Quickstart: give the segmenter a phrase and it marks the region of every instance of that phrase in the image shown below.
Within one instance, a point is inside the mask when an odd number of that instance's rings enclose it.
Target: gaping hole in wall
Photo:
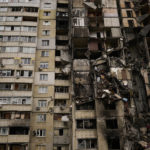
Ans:
[[[106,122],[106,128],[109,129],[117,129],[118,127],[117,119],[107,119]]]
[[[83,120],[76,120],[76,123],[77,129],[96,129],[96,119],[87,119]]]
[[[57,45],[60,46],[58,45],[63,46],[68,45],[68,40],[56,40],[56,45]]]
[[[27,127],[10,127],[9,130],[9,134],[12,135],[28,135],[29,131],[29,128]]]
[[[54,106],[61,106],[59,107],[63,106],[66,106],[66,101],[68,100],[62,99],[55,99],[54,104]]]
[[[90,59],[92,60],[93,58],[93,60],[97,59],[102,56],[102,53],[100,52],[92,52],[90,55]]]
[[[118,150],[120,149],[120,142],[119,137],[115,136],[117,137],[110,136],[108,138],[107,136],[108,147],[109,149],[113,149]]]
[[[55,80],[69,80],[69,77],[70,76],[66,75],[59,73],[55,73]]]
[[[76,104],[76,110],[94,110],[95,106],[95,102],[93,101],[91,102],[86,102],[82,104]]]
[[[89,55],[87,51],[87,49],[75,49],[74,52],[74,59],[87,59]]]

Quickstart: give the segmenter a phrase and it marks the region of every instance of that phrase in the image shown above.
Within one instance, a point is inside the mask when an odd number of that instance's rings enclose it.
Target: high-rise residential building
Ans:
[[[0,150],[150,150],[150,84],[150,0],[0,0]]]

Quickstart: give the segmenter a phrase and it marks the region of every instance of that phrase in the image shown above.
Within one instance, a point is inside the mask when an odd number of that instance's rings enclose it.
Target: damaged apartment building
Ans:
[[[150,0],[0,0],[0,150],[95,150],[150,150],[150,115],[149,111],[150,103]]]

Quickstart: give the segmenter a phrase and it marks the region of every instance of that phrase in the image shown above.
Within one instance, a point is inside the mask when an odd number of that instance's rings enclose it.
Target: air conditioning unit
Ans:
[[[22,67],[22,64],[19,64],[19,67]]]
[[[36,107],[36,110],[40,110],[40,107]]]

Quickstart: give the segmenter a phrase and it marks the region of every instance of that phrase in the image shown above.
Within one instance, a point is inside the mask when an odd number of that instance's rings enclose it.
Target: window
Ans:
[[[43,35],[47,36],[50,35],[50,31],[48,30],[43,30],[42,32],[42,36]]]
[[[21,11],[21,7],[13,7],[11,11],[14,12],[16,12]]]
[[[56,56],[61,56],[61,54],[60,50],[56,50],[55,55]]]
[[[50,11],[44,11],[43,16],[50,16]]]
[[[4,84],[6,83],[1,83],[0,86],[0,90],[11,90],[11,88],[12,84],[8,83]]]
[[[108,119],[110,120],[106,120],[106,128],[109,129],[117,129],[118,127],[117,119]]]
[[[42,57],[48,57],[49,55],[49,51],[42,51],[41,54]]]
[[[44,145],[37,145],[36,148],[36,150],[46,150],[46,146]]]
[[[81,149],[91,149],[94,148],[92,149],[97,148],[97,139],[78,139],[78,148]]]
[[[41,63],[40,64],[40,68],[45,69],[49,68],[48,67],[48,63],[44,62],[46,63],[43,62]]]
[[[127,8],[131,8],[131,3],[129,2],[125,2],[125,7]]]
[[[31,58],[22,58],[21,61],[22,64],[30,64],[31,60]]]
[[[14,70],[0,70],[0,76],[7,77],[15,75],[14,74]]]
[[[77,125],[77,128],[80,129],[96,129],[96,120],[94,119],[87,119],[85,120],[78,120],[76,121]]]
[[[0,12],[7,12],[7,8],[3,7],[1,7],[0,10]]]
[[[32,88],[32,84],[22,83],[20,84],[16,83],[15,86],[15,90],[22,91],[30,91]]]
[[[50,21],[45,21],[44,20],[43,25],[47,25],[45,26],[50,25]]]
[[[132,11],[126,11],[127,15],[127,17],[132,18],[133,16],[133,15]]]
[[[48,87],[42,86],[43,87],[39,87],[39,91],[37,92],[42,93],[48,93]]]
[[[36,134],[37,137],[45,137],[46,135],[46,129],[37,129]]]
[[[1,127],[0,130],[0,135],[8,135],[8,128],[4,127]]]
[[[38,107],[46,107],[47,105],[47,101],[45,100],[39,100],[38,103]]]
[[[4,26],[0,26],[0,31],[4,31]]]
[[[134,21],[132,20],[128,20],[128,23],[129,27],[134,27]]]
[[[46,120],[46,114],[38,114],[37,117],[37,121],[40,122],[45,122]]]
[[[40,74],[40,80],[47,81],[48,79],[48,74]]]
[[[18,76],[25,77],[31,77],[32,75],[32,71],[28,70],[17,70],[16,75],[16,77],[20,77]]]
[[[59,129],[59,136],[63,136],[63,133],[64,135],[63,129]]]
[[[69,87],[62,86],[61,88],[61,86],[57,86],[56,88],[55,86],[55,92],[62,93],[68,93],[69,91]]]
[[[42,46],[49,46],[49,40],[42,40]]]

